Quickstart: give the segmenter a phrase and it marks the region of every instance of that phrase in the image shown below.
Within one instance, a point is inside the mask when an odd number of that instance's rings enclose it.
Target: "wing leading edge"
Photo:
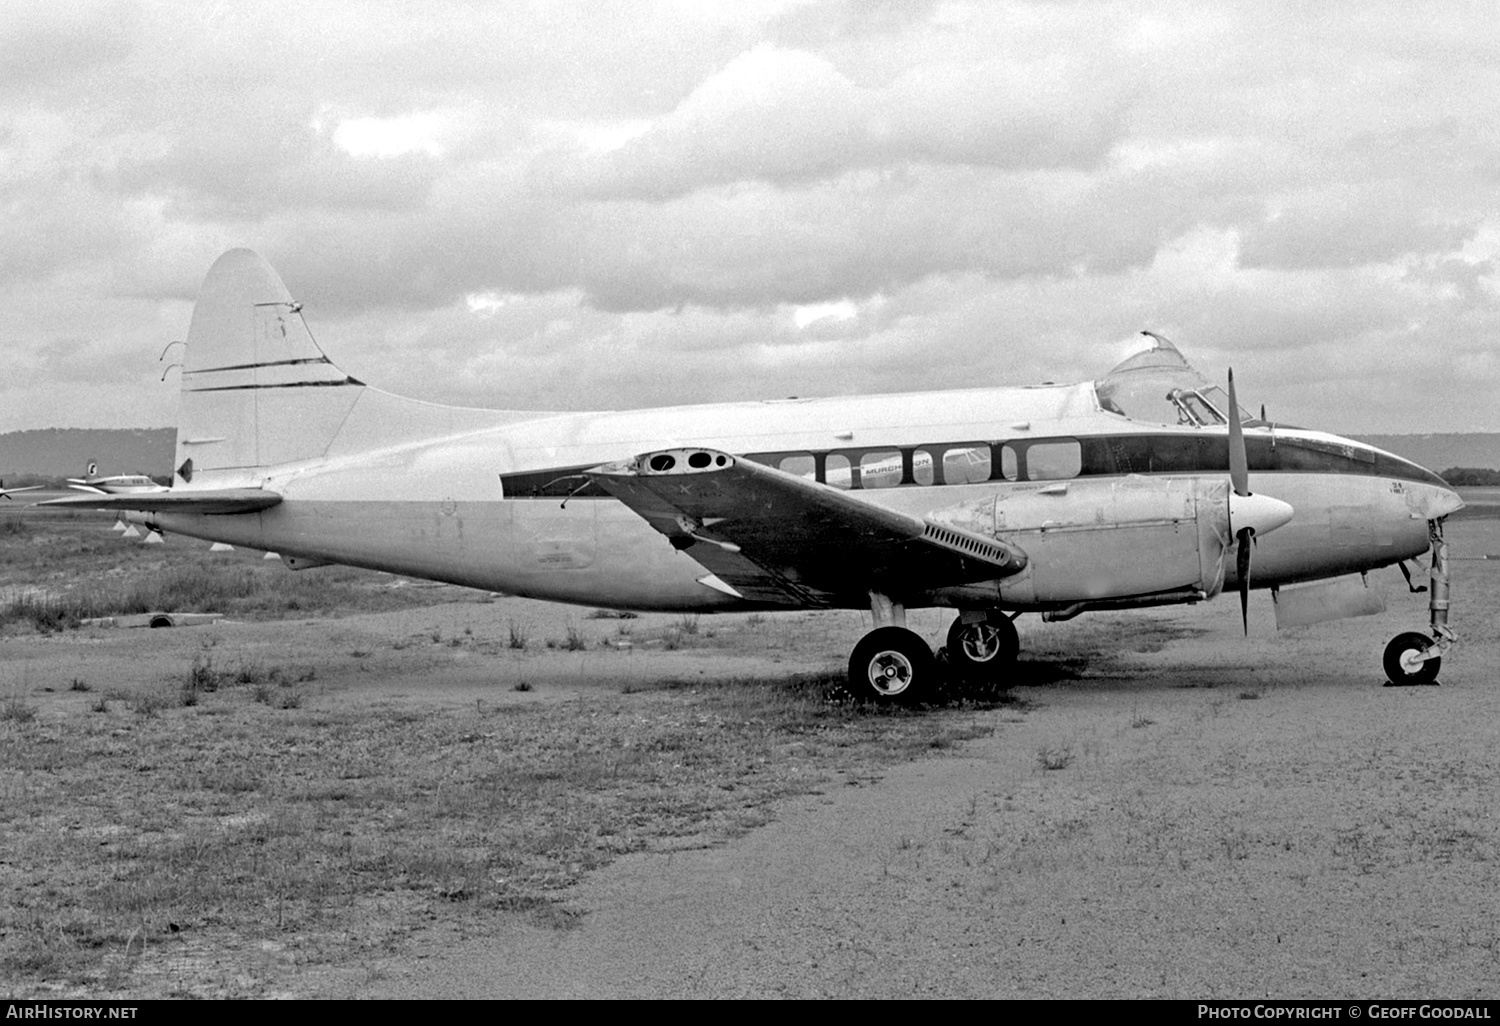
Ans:
[[[873,591],[898,597],[1009,576],[1026,568],[1026,554],[1008,542],[943,525],[857,499],[837,488],[711,449],[681,448],[653,452],[583,472],[706,568],[720,583],[747,600],[779,604],[824,605]]]

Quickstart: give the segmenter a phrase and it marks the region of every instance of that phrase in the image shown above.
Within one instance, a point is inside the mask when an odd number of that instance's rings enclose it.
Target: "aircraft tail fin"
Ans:
[[[323,456],[366,387],[331,363],[312,337],[295,302],[274,269],[254,251],[237,248],[222,255],[209,270],[195,306],[185,346],[176,458],[179,483],[222,477],[217,471],[240,477],[246,470]]]

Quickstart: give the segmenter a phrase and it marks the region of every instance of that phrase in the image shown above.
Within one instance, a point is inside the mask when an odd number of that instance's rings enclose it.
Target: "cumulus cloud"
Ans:
[[[1230,361],[1283,418],[1364,431],[1491,427],[1500,369],[1489,353],[1500,312],[1500,225],[1491,209],[1500,171],[1500,78],[1487,40],[1488,8],[1464,2],[1419,10],[1380,0],[1353,9],[1177,0],[1152,3],[924,2],[545,4],[278,2],[251,5],[102,2],[22,6],[0,17],[0,299],[14,315],[0,336],[18,371],[1,392],[0,429],[74,423],[170,424],[172,391],[151,387],[161,345],[185,331],[187,306],[209,262],[232,244],[259,248],[282,272],[322,341],[359,376],[442,402],[573,408],[1092,377],[1114,362],[1119,342],[1144,326],[1164,331],[1216,375]],[[116,405],[75,366],[87,362],[146,398]]]
[[[744,182],[796,185],[870,168],[927,163],[981,165],[1004,168],[1089,167],[1101,161],[1118,137],[1128,94],[1115,88],[1101,89],[1096,62],[1057,56],[1027,61],[994,60],[931,65],[909,69],[883,88],[859,87],[824,57],[762,44],[738,56],[687,97],[679,107],[615,149],[572,157],[565,181],[589,198],[667,200],[701,188]]]

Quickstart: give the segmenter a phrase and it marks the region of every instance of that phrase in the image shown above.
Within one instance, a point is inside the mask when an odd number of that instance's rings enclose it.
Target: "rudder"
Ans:
[[[225,484],[225,477],[242,478],[246,471],[322,456],[366,388],[333,364],[314,341],[300,313],[301,305],[293,300],[279,276],[263,258],[248,249],[234,249],[221,256],[209,270],[194,307],[184,357],[177,445],[177,476],[184,482]]]

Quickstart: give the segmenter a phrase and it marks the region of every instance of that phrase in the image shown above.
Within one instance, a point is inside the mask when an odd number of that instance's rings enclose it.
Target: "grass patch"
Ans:
[[[850,701],[840,674],[804,675],[775,680],[673,681],[648,692],[539,704],[478,703],[460,709],[307,707],[290,671],[271,670],[248,688],[219,687],[212,717],[187,714],[164,688],[125,696],[136,717],[76,715],[65,730],[10,731],[4,767],[17,781],[0,812],[10,872],[0,883],[0,974],[21,994],[47,980],[123,994],[153,994],[153,963],[192,964],[189,946],[231,959],[232,939],[250,937],[286,952],[286,966],[391,952],[435,915],[477,924],[509,910],[555,926],[575,918],[556,902],[570,882],[626,852],[655,849],[689,836],[712,844],[764,823],[773,800],[817,789],[842,773],[861,780],[889,764],[987,733],[990,728],[962,709],[915,714]],[[242,955],[251,971],[176,972],[182,996],[255,996],[270,969],[257,948]]]
[[[84,619],[162,611],[221,612],[238,618],[278,619],[296,615],[387,611],[452,600],[461,589],[397,587],[388,575],[346,567],[328,567],[294,574],[279,563],[210,554],[206,543],[167,534],[166,544],[146,546],[122,540],[109,527],[111,521],[89,514],[27,510],[2,520],[26,541],[0,547],[0,587],[24,589],[0,605],[0,628],[17,628],[45,633],[78,628]],[[34,588],[41,581],[64,582],[47,590]]]

